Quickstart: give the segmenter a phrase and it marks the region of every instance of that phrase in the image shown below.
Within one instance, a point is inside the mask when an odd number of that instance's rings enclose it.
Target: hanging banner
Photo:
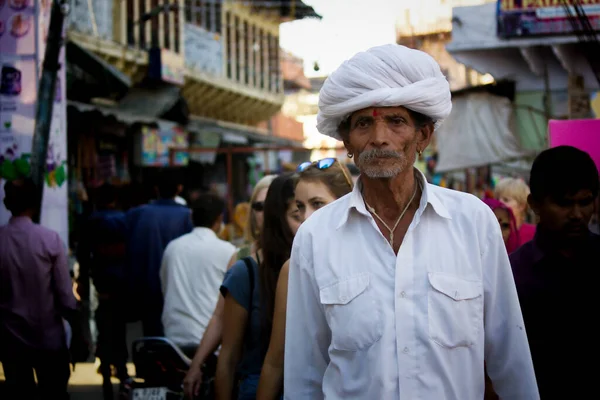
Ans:
[[[52,1],[48,0],[0,0],[0,170],[0,200],[4,198],[4,183],[9,180],[28,175],[30,171],[30,160],[35,118],[38,85],[46,46]],[[57,75],[55,103],[54,103],[46,163],[47,167],[41,213],[41,224],[59,233],[66,246],[68,242],[68,204],[66,114],[66,66],[65,49],[63,45],[59,58],[60,69]],[[15,15],[21,15],[20,20],[24,25],[27,21],[32,24],[20,28],[21,35],[7,42],[7,21],[15,20]],[[4,207],[4,203],[0,201],[0,225],[7,223],[11,214]],[[63,34],[63,38],[69,22],[65,21]]]
[[[189,162],[189,156],[188,149],[189,145],[188,132],[180,126],[174,123],[160,122],[157,127],[145,126],[141,128],[140,140],[141,154],[138,164],[145,167],[186,166]],[[170,154],[172,149],[176,150],[174,153],[173,165],[170,164]]]
[[[588,153],[594,161],[600,172],[600,119],[581,119],[579,120],[550,120],[548,127],[549,143],[550,147],[555,147],[563,145],[567,145],[575,147]]]
[[[576,6],[585,13],[593,31],[600,32],[600,0],[499,0],[497,8],[497,35],[502,38],[509,38],[574,34],[573,26],[570,16],[578,19]],[[576,21],[578,28],[580,24]]]
[[[36,24],[36,9],[34,0],[0,0],[0,54],[5,55],[31,55],[35,53]]]

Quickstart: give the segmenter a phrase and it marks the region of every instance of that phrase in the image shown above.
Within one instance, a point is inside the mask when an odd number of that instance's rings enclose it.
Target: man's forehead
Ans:
[[[372,116],[383,115],[396,114],[409,115],[408,111],[405,107],[399,106],[393,107],[371,107],[359,110],[353,113],[350,117],[367,116]]]
[[[566,199],[573,200],[578,200],[587,199],[593,196],[593,192],[589,189],[583,189],[574,193],[570,193],[565,196]]]
[[[556,201],[577,201],[588,200],[593,197],[593,192],[589,189],[582,189],[575,192],[564,194],[557,194],[553,196],[550,196],[550,199]]]

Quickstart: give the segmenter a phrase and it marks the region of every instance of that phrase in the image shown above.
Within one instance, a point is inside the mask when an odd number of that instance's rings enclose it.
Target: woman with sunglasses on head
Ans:
[[[276,279],[282,264],[289,258],[294,236],[302,221],[294,198],[295,174],[282,174],[272,182],[265,200],[263,229],[260,236],[260,248],[257,259],[247,259],[239,261],[228,271],[220,291],[225,299],[223,327],[223,338],[217,366],[216,381],[216,392],[218,400],[230,400],[237,386],[237,400],[252,400],[256,398],[256,391],[268,340],[270,328],[270,315],[268,311],[274,302]]]
[[[276,292],[273,296],[274,305],[267,309],[269,319],[265,322],[269,322],[270,339],[261,374],[257,395],[257,399],[264,400],[272,400],[280,398],[283,391],[283,379],[285,332],[287,299],[290,248],[287,253],[288,257],[279,271],[275,274],[271,272],[269,279],[270,285],[277,281]],[[327,158],[313,163],[309,162],[301,164],[298,168],[299,177],[295,192],[296,203],[303,221],[320,208],[344,196],[352,191],[353,183],[349,171],[334,158]]]
[[[184,391],[187,399],[194,399],[199,395],[203,379],[209,378],[203,375],[203,366],[211,371],[206,372],[212,376],[216,367],[216,363],[213,359],[212,365],[205,365],[210,357],[214,359],[213,355],[221,342],[223,326],[223,314],[225,302],[223,296],[219,296],[218,302],[210,322],[204,334],[201,342],[196,352],[184,381]],[[263,227],[264,213],[264,204],[268,190],[276,175],[267,175],[258,181],[253,190],[250,200],[251,210],[248,216],[244,234],[246,243],[247,244],[238,251],[238,259],[242,259],[249,256],[258,261],[260,250],[259,238]]]

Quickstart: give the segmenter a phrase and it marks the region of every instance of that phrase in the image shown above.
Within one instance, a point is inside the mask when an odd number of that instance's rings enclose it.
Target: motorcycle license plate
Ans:
[[[164,387],[157,387],[153,388],[138,388],[133,390],[133,394],[132,399],[135,400],[167,400],[167,395],[168,389]]]

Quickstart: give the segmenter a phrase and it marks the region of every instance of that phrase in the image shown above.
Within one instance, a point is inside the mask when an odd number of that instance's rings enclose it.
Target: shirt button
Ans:
[[[406,346],[403,350],[403,351],[405,354],[409,353],[409,348],[407,347]]]
[[[400,295],[402,298],[406,297],[406,294],[403,290],[400,294]]]

